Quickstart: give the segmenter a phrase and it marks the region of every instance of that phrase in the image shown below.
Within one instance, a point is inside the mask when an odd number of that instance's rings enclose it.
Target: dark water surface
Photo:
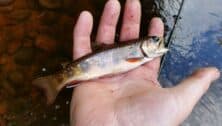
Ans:
[[[161,70],[160,80],[165,87],[169,87],[175,85],[198,68],[206,66],[216,66],[222,71],[222,35],[222,1],[218,0],[185,0],[179,19],[176,25],[172,35],[170,47],[170,52],[166,55],[165,60],[162,71]],[[222,124],[222,78],[221,78],[212,85],[207,93],[201,100],[195,108],[190,117],[184,122],[183,126],[218,126]]]
[[[88,10],[93,13],[95,26],[92,38],[95,38],[96,31],[96,27],[98,24],[100,15],[106,0],[37,0],[0,0],[0,126],[69,126],[69,109],[72,90],[68,89],[62,91],[53,105],[47,107],[45,97],[42,91],[31,84],[32,79],[38,75],[51,73],[56,70],[60,63],[71,59],[72,55],[72,32],[75,21],[81,10]],[[143,15],[142,20],[143,26],[140,34],[145,35],[147,31],[148,21],[153,13],[152,8],[153,3],[152,0],[142,0]],[[125,0],[120,0],[121,4],[124,5]],[[119,25],[120,27],[121,22],[120,20]],[[118,33],[116,37],[118,39]]]

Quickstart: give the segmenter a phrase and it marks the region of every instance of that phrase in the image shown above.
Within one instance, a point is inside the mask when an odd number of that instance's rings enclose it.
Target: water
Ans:
[[[164,64],[161,72],[160,79],[161,83],[166,87],[170,87],[175,85],[183,79],[189,75],[195,70],[202,67],[209,66],[215,66],[222,71],[222,63],[221,65],[222,57],[221,35],[222,25],[222,9],[220,6],[222,3],[222,1],[214,0],[209,1],[205,0],[198,0],[194,1],[190,0],[185,0],[184,4],[180,15],[181,19],[179,19],[176,25],[171,38],[170,52],[166,55]],[[222,99],[220,96],[222,96],[222,78],[221,78],[212,85],[207,93],[201,100],[196,107],[188,119],[184,122],[184,126],[194,125],[209,126],[216,126],[221,125],[222,122],[221,118],[222,114],[222,105],[221,107]]]

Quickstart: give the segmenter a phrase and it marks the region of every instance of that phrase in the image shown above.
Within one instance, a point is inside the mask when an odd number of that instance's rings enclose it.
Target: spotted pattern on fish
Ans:
[[[74,82],[79,82],[93,79],[101,77],[108,75],[113,74],[123,73],[136,68],[143,64],[157,57],[161,56],[168,51],[164,46],[164,42],[162,37],[151,37],[149,38],[140,40],[132,41],[129,43],[123,43],[118,46],[115,46],[111,48],[93,53],[83,57],[66,65],[64,69],[58,74],[51,75],[44,77],[38,78],[33,81],[33,84],[37,85],[45,89],[47,93],[47,98],[49,102],[53,101],[60,90],[67,85],[70,86]]]
[[[81,61],[80,68],[82,72],[87,72],[89,68],[89,63],[85,61],[83,61],[82,63]]]

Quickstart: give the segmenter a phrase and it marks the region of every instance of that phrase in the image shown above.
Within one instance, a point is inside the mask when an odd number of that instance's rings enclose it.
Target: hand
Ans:
[[[140,126],[168,126],[179,125],[191,112],[194,106],[200,98],[206,91],[210,85],[210,83],[219,77],[219,71],[215,68],[204,68],[197,71],[191,76],[173,88],[162,88],[159,84],[157,79],[160,62],[160,58],[158,58],[136,69],[126,73],[107,78],[99,79],[87,82],[82,82],[75,90],[73,94],[71,108],[71,125],[74,126]],[[116,0],[109,0],[106,4],[102,15],[96,39],[97,42],[102,42],[105,44],[113,44],[116,29],[116,25],[120,14],[120,3]],[[91,52],[90,39],[90,35],[92,30],[93,20],[91,14],[85,11],[81,13],[74,30],[74,46],[73,50],[74,60]],[[139,0],[127,0],[126,2],[125,9],[120,37],[120,41],[123,41],[138,38],[139,34],[141,13],[141,8]],[[164,30],[162,21],[158,18],[152,18],[148,32],[149,35],[163,36],[163,32]]]

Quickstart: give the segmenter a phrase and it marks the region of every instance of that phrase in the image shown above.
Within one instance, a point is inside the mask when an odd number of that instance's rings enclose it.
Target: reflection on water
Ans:
[[[36,126],[42,125],[43,126],[52,126],[50,125],[67,126],[69,123],[69,109],[72,90],[71,89],[67,89],[60,93],[54,105],[46,107],[45,98],[41,90],[30,84],[34,76],[41,74],[48,74],[56,70],[59,64],[60,63],[67,60],[71,60],[72,54],[72,33],[75,20],[79,14],[80,11],[84,10],[88,10],[92,12],[94,17],[95,28],[98,24],[100,15],[106,0],[55,0],[3,0],[0,3],[0,126],[25,126],[29,125]],[[142,34],[146,34],[147,29],[146,28],[148,19],[151,14],[152,0],[142,0],[143,14],[142,22],[144,25]],[[94,38],[96,29],[95,29],[91,38]],[[121,4],[123,4],[125,0],[120,0]],[[5,1],[6,3],[1,3]]]
[[[222,20],[221,16],[222,12],[222,8],[220,6],[222,3],[222,1],[214,0],[210,1],[206,0],[198,0],[194,1],[190,0],[186,0],[182,11],[180,16],[182,17],[177,24],[174,32],[172,38],[172,43],[170,46],[170,52],[166,55],[166,59],[163,68],[161,72],[160,79],[161,83],[166,87],[174,86],[184,78],[190,74],[196,69],[201,67],[210,66],[215,66],[222,71],[222,48],[221,44],[222,30]],[[213,85],[212,85],[208,92],[197,105],[192,114],[183,124],[185,126],[195,125],[208,126],[216,126],[221,125],[222,121],[221,117],[222,115],[222,84],[222,78],[221,78]]]

